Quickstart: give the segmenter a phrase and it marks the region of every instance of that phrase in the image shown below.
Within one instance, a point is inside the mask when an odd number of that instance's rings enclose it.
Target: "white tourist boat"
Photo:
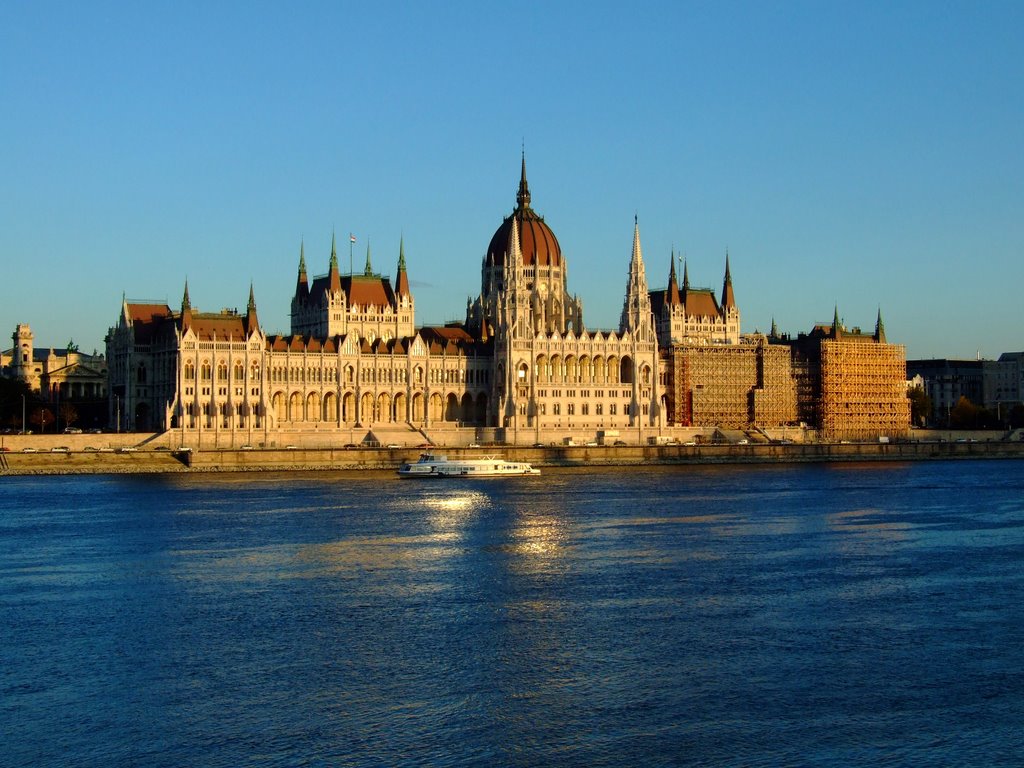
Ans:
[[[526,462],[511,461],[496,457],[487,457],[468,459],[449,459],[446,455],[423,453],[417,461],[403,464],[398,470],[399,476],[405,478],[460,477],[484,477],[537,475],[541,472]]]

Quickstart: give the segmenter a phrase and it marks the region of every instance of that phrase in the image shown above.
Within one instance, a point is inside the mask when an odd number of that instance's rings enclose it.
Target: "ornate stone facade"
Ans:
[[[799,407],[800,375],[844,365],[830,349],[805,364],[794,347],[773,336],[742,337],[728,254],[720,300],[710,289],[691,288],[685,263],[680,287],[672,257],[667,288],[650,291],[636,220],[619,325],[616,330],[588,330],[581,300],[568,291],[568,263],[552,230],[532,206],[524,158],[515,207],[497,229],[483,257],[480,292],[468,300],[464,323],[416,329],[404,243],[400,243],[395,281],[374,271],[368,254],[362,274],[341,274],[333,237],[327,272],[310,281],[302,244],[288,335],[266,335],[259,325],[252,288],[246,312],[201,313],[191,306],[186,285],[180,312],[158,304],[127,302],[107,339],[111,376],[111,419],[130,429],[176,429],[184,441],[209,440],[218,445],[364,442],[397,443],[494,441],[515,444],[596,441],[611,434],[631,443],[668,440],[695,426],[753,428],[795,423],[808,411]],[[820,412],[838,412],[816,383]],[[887,398],[884,407],[893,419],[900,415]],[[896,369],[886,361],[884,377]]]

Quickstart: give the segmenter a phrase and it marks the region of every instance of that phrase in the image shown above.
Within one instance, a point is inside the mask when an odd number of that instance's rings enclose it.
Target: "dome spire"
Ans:
[[[521,170],[521,178],[517,195],[517,207],[521,209],[525,209],[530,207],[531,198],[529,192],[526,174],[525,153],[525,147],[522,151]]]

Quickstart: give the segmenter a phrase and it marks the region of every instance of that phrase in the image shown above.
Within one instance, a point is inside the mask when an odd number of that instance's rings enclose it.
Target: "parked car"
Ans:
[[[64,429],[64,434],[82,434],[83,430],[78,427],[69,426]]]

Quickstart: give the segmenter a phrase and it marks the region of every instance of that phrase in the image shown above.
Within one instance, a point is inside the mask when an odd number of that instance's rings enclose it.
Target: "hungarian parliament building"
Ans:
[[[727,254],[721,292],[691,286],[685,262],[680,280],[672,255],[666,288],[650,289],[636,221],[618,329],[593,331],[585,325],[582,301],[568,292],[568,264],[555,233],[532,207],[524,157],[514,211],[498,226],[483,256],[480,292],[467,303],[464,323],[417,327],[403,243],[394,279],[374,271],[368,257],[363,273],[342,274],[333,241],[326,274],[309,278],[304,247],[300,247],[289,334],[269,336],[261,326],[251,285],[246,311],[201,312],[191,305],[186,281],[180,308],[126,300],[106,339],[111,424],[128,431],[180,431],[182,442],[224,446],[310,444],[435,444],[504,443],[516,445],[610,442],[632,444],[681,441],[733,430],[766,435],[812,430],[819,439],[858,439],[905,436],[909,428],[904,347],[887,343],[880,312],[872,332],[844,328],[839,319],[793,337],[777,333],[743,335]]]

